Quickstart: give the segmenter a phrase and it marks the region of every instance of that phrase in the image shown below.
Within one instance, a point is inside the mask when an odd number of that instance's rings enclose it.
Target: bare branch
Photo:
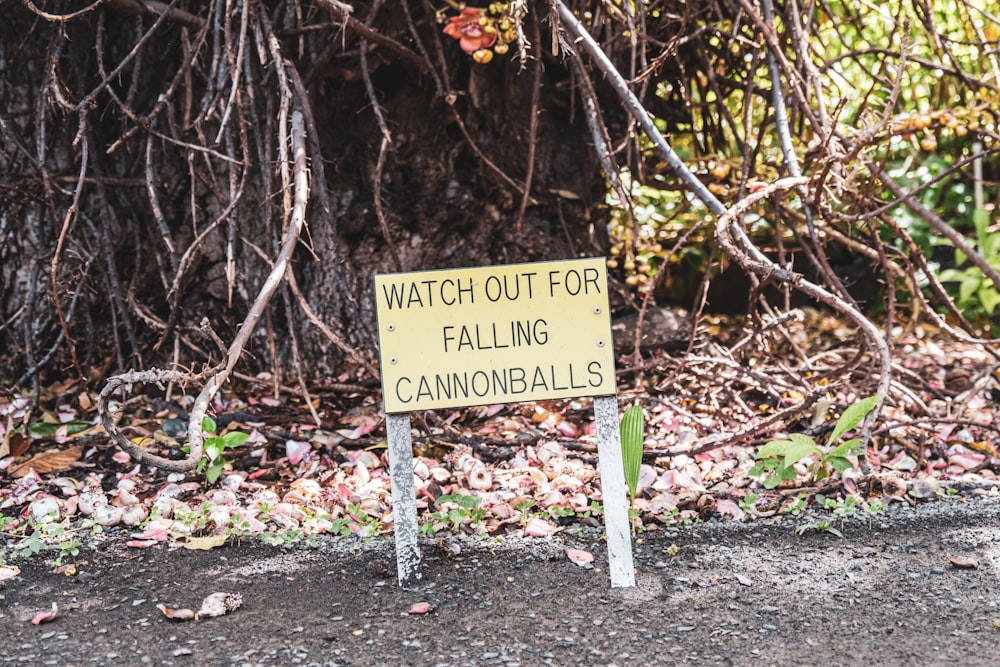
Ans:
[[[298,241],[304,222],[309,189],[306,165],[305,137],[302,113],[296,109],[291,116],[291,135],[294,181],[294,195],[287,232],[273,267],[228,349],[224,366],[212,375],[196,398],[190,414],[188,432],[190,452],[185,459],[172,460],[148,452],[131,442],[121,434],[109,410],[108,403],[109,397],[120,388],[126,388],[134,382],[182,382],[196,379],[189,375],[173,371],[130,372],[110,378],[99,398],[99,410],[104,427],[117,445],[127,452],[138,462],[159,467],[164,470],[181,472],[193,470],[201,460],[204,449],[204,436],[202,425],[209,403],[229,378],[244,348],[287,269],[290,257]]]

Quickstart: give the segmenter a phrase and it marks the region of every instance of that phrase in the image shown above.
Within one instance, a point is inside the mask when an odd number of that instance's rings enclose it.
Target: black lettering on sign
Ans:
[[[466,281],[468,286],[464,287],[461,280],[447,279],[441,281],[430,279],[418,282],[382,283],[383,297],[389,311],[394,309],[434,307],[437,301],[447,306],[474,304],[474,292],[473,281],[471,277]]]
[[[409,378],[404,376],[399,378],[396,383],[395,390],[397,399],[402,403],[406,404],[413,400],[412,393],[410,393],[409,388],[403,389],[401,387],[405,380],[408,385],[413,383]],[[405,391],[405,398],[403,391]]]
[[[546,382],[545,376],[542,368],[536,366],[531,388],[533,392],[540,388],[547,391],[549,388]]]
[[[444,304],[448,306],[451,306],[455,304],[458,298],[457,296],[453,296],[449,299],[448,297],[452,294],[451,290],[455,285],[455,281],[449,278],[442,281],[441,286],[441,299]],[[446,285],[449,289],[447,296],[445,291]]]
[[[525,368],[515,367],[509,370],[510,393],[514,395],[522,394],[527,391],[526,374]]]
[[[566,271],[558,270],[552,270],[548,272],[549,296],[555,298],[558,291],[560,295],[564,293],[570,296],[576,296],[581,294],[588,295],[592,293],[601,294],[601,289],[599,283],[600,272],[595,268],[584,268],[582,274],[574,268]]]
[[[527,368],[519,367],[483,369],[399,378],[395,384],[395,394],[399,402],[417,409],[422,402],[459,401],[473,399],[504,400],[529,392],[579,390],[602,387],[603,381],[603,369],[600,362],[592,361],[587,364],[585,374],[581,367],[573,362]]]
[[[529,300],[533,298],[533,292],[532,277],[538,274],[534,272],[525,272],[512,275],[505,275],[501,276],[491,275],[484,281],[484,292],[488,300],[495,303],[503,299],[510,301],[517,301],[521,296],[523,288]]]
[[[601,362],[593,361],[588,364],[588,371],[590,375],[590,378],[589,382],[590,386],[596,388],[601,386],[603,382],[603,377],[601,373]]]
[[[452,397],[452,388],[449,375],[442,376],[437,374],[435,377],[435,389],[437,397],[443,397],[450,400]]]
[[[425,397],[433,400],[434,395],[431,391],[430,386],[427,380],[426,376],[421,376],[418,387],[417,400],[419,401],[420,399]]]
[[[574,389],[582,389],[587,386],[584,384],[577,384],[574,378],[573,368],[573,364],[570,364],[569,369],[569,379],[570,387]]]
[[[407,307],[408,309],[415,304],[420,307],[424,307],[424,304],[421,298],[420,292],[417,286],[417,283],[410,283],[409,297],[407,303]],[[433,306],[430,290],[430,285],[428,285],[428,306]],[[425,284],[432,282],[433,281],[425,281]]]
[[[549,340],[548,323],[543,318],[534,320],[519,320],[506,323],[499,323],[464,325],[457,326],[449,325],[442,327],[442,342],[444,352],[471,350],[489,350],[547,344]]]

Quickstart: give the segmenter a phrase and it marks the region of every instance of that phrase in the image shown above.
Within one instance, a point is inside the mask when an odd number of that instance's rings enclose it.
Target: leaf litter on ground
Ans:
[[[831,385],[824,398],[792,421],[769,422],[780,411],[807,404],[808,375],[847,361],[854,351],[833,336],[817,340],[794,328],[787,336],[800,350],[820,349],[807,370],[781,356],[781,341],[761,341],[753,371],[714,338],[684,358],[654,352],[639,386],[622,386],[622,403],[642,404],[648,416],[642,461],[635,479],[632,521],[637,530],[656,530],[666,525],[712,519],[745,521],[781,513],[804,514],[823,512],[828,497],[912,503],[943,496],[956,484],[996,494],[999,434],[996,413],[1000,391],[992,359],[982,347],[937,340],[929,329],[898,340],[901,391],[890,396],[866,456],[872,469],[863,477],[854,469],[821,484],[810,478],[808,457],[795,467],[796,478],[771,491],[749,473],[760,445],[795,432],[816,432],[821,443],[840,414],[861,396],[843,385]],[[315,393],[323,422],[318,429],[296,396],[273,397],[263,386],[246,385],[214,401],[215,415],[237,414],[216,435],[241,431],[250,434],[240,446],[222,450],[218,483],[208,486],[198,474],[160,473],[139,466],[107,443],[87,392],[66,383],[49,391],[47,417],[23,429],[32,403],[23,396],[0,396],[0,437],[22,450],[0,459],[0,530],[5,536],[0,561],[34,550],[33,534],[58,545],[65,536],[41,524],[54,522],[65,531],[120,526],[131,531],[130,548],[149,548],[160,544],[210,549],[233,537],[255,536],[276,543],[302,542],[323,534],[364,537],[392,531],[391,492],[383,421],[378,394]],[[603,520],[592,410],[588,399],[488,406],[414,414],[414,480],[423,533],[500,534],[510,531],[541,539],[581,526],[600,526]],[[179,449],[188,396],[175,405],[139,396],[124,422],[144,444]],[[722,435],[745,432],[748,438],[707,447]]]

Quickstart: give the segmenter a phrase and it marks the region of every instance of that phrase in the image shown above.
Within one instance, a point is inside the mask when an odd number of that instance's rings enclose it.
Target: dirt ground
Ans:
[[[540,539],[473,540],[458,537],[421,543],[423,580],[418,589],[404,590],[397,586],[391,537],[368,541],[327,539],[317,549],[297,550],[250,544],[198,551],[164,545],[140,551],[126,548],[119,537],[79,554],[75,575],[55,574],[42,557],[22,561],[20,575],[0,585],[1,663],[40,665],[279,665],[408,666],[625,665],[996,665],[1000,629],[1000,498],[948,499],[911,508],[899,502],[878,517],[859,516],[843,524],[844,538],[818,533],[795,534],[796,520],[765,520],[747,524],[717,522],[646,533],[635,539],[636,589],[610,589],[605,551],[598,533]],[[198,608],[204,597],[217,591],[242,595],[242,606],[225,616],[184,622],[167,620],[157,606]],[[592,569],[575,565],[565,556],[565,548],[590,549],[597,557]],[[58,603],[57,617],[35,626],[31,618]],[[425,615],[408,614],[412,605],[425,601],[433,610]]]

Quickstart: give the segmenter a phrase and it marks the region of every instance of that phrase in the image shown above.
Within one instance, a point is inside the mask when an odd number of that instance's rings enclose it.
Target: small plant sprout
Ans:
[[[812,437],[804,434],[790,434],[788,439],[774,440],[767,443],[757,452],[757,462],[748,473],[755,476],[764,475],[763,485],[769,489],[777,487],[782,481],[795,479],[797,474],[793,466],[806,457],[814,455],[817,459],[809,469],[814,480],[821,480],[831,476],[835,471],[841,473],[855,466],[849,456],[863,456],[864,450],[860,439],[852,438],[837,444],[844,434],[854,428],[872,411],[879,400],[879,396],[871,396],[854,403],[845,410],[837,422],[824,447],[820,447]]]
[[[630,501],[634,502],[636,494],[642,457],[644,436],[644,414],[641,405],[634,405],[623,414],[621,425],[621,441],[625,478],[630,494]]]
[[[238,447],[244,444],[249,437],[247,433],[236,431],[229,432],[222,436],[214,435],[217,432],[217,425],[213,419],[207,417],[203,420],[202,429],[213,436],[205,439],[204,446],[204,457],[200,462],[197,469],[198,473],[205,471],[207,485],[213,485],[222,474],[226,464],[226,460],[222,455],[225,449]]]
[[[466,527],[471,530],[479,530],[482,526],[482,522],[487,512],[482,506],[482,497],[454,493],[440,496],[434,503],[441,508],[430,514],[429,520],[420,526],[419,531],[421,535],[432,536],[439,530],[448,530],[454,533],[458,533]],[[455,505],[455,507],[445,507],[449,504]]]

